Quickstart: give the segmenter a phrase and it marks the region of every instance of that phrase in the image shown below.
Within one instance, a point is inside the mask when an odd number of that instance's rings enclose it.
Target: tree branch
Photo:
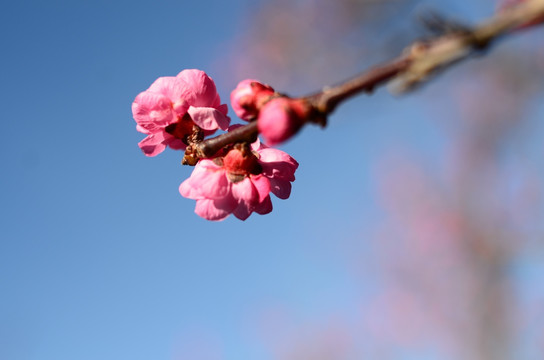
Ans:
[[[544,0],[528,0],[515,7],[499,13],[471,29],[459,30],[444,34],[427,41],[418,41],[413,44],[399,57],[383,64],[376,66],[365,72],[336,86],[326,87],[321,91],[303,98],[315,109],[315,113],[324,118],[329,114],[343,101],[361,92],[371,93],[376,87],[394,79],[391,91],[399,93],[409,91],[426,81],[438,72],[443,70],[481,50],[488,48],[496,39],[526,28],[527,24],[544,19]],[[256,120],[230,132],[204,141],[192,144],[190,156],[201,158],[211,158],[227,145],[242,142],[253,142],[257,138],[258,132]]]

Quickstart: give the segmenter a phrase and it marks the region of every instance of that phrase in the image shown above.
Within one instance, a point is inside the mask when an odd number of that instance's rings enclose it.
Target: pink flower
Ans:
[[[264,105],[261,109],[258,118],[258,129],[265,141],[271,145],[275,145],[284,142],[298,132],[304,123],[310,120],[310,115],[312,110],[308,104],[302,99],[293,99],[286,97],[279,97],[271,100]]]
[[[182,71],[175,77],[160,77],[145,91],[139,94],[135,99],[132,105],[133,116],[137,124],[137,130],[148,136],[138,144],[146,156],[154,156],[162,152],[168,146],[173,149],[186,149],[186,137],[192,133],[193,125],[199,126],[207,136],[219,128],[226,130],[231,119],[227,116],[227,104],[222,105],[213,80],[201,70],[192,69]]]
[[[181,184],[179,190],[182,196],[196,200],[195,212],[200,216],[209,220],[223,220],[231,213],[241,220],[245,220],[254,212],[265,215],[273,210],[269,192],[271,192],[281,199],[286,199],[290,196],[291,188],[291,182],[295,180],[294,174],[298,166],[297,162],[285,152],[264,146],[257,141],[251,147],[238,144],[223,157],[213,159],[203,159],[199,161],[190,177]]]
[[[247,120],[251,120],[257,117],[259,110],[262,106],[275,92],[273,88],[267,85],[251,79],[247,79],[239,83],[237,87],[231,93],[231,105],[235,113],[242,119]]]

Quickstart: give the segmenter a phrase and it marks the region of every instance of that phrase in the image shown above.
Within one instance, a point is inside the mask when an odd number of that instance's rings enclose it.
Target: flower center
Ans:
[[[248,145],[244,144],[236,144],[235,147],[226,154],[223,159],[223,166],[227,172],[231,181],[236,182],[240,181],[251,174],[256,175],[260,174],[263,171],[257,157],[250,149]]]
[[[166,126],[165,131],[175,137],[182,140],[183,142],[187,144],[187,137],[192,134],[193,130],[194,123],[188,113],[187,113],[176,122]]]

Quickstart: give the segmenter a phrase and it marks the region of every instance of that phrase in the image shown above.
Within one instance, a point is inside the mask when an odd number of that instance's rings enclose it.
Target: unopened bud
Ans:
[[[299,99],[293,99],[286,97],[279,97],[271,100],[262,107],[259,114],[257,126],[259,131],[269,145],[275,145],[284,142],[298,132],[304,123],[310,120],[310,116],[312,112],[312,108],[305,100]]]
[[[263,105],[275,92],[273,88],[267,85],[251,79],[247,79],[239,83],[237,87],[231,93],[231,104],[234,111],[240,118],[248,121],[254,119],[258,116],[259,110]]]

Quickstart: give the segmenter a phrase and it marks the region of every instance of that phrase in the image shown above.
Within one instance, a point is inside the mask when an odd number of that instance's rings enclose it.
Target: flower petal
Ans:
[[[132,110],[134,119],[141,128],[145,129],[151,133],[161,130],[168,125],[176,120],[172,110],[171,101],[164,95],[146,91],[139,94],[135,99],[132,105]]]
[[[269,194],[271,190],[271,186],[270,181],[267,177],[260,175],[256,175],[258,176],[251,176],[250,178],[252,182],[258,193],[259,199],[259,203],[260,203],[265,200],[265,198],[270,195]]]
[[[260,156],[259,161],[263,169],[263,174],[270,178],[277,178],[290,181],[294,181],[295,179],[294,173],[298,167],[298,163],[293,158],[283,151],[271,148],[262,148],[257,151]]]
[[[205,130],[216,130],[218,127],[225,131],[228,127],[230,122],[230,118],[218,110],[214,108],[208,107],[197,107],[189,106],[188,112],[192,119],[194,123],[200,127]]]
[[[281,199],[285,199],[289,198],[291,191],[292,186],[290,181],[275,178],[271,178],[270,181],[271,188],[271,192],[279,198]]]
[[[220,221],[225,219],[231,212],[221,208],[219,208],[215,205],[214,200],[210,199],[200,199],[196,201],[195,213],[205,219],[215,221]]]
[[[237,217],[239,219],[243,221],[244,221],[250,216],[253,211],[253,208],[249,207],[246,203],[242,202],[236,208],[233,212],[233,215]]]
[[[160,77],[156,80],[152,84],[147,91],[163,95],[167,97],[171,102],[171,103],[175,103],[182,99],[183,87],[187,85],[180,79],[176,77],[168,76],[170,77]]]
[[[190,106],[199,107],[214,107],[220,104],[220,100],[216,90],[216,87],[212,79],[203,71],[195,69],[187,69],[179,73],[177,77],[183,84],[181,97],[185,99]]]
[[[185,197],[193,199],[218,199],[226,196],[229,192],[230,184],[226,176],[225,170],[214,164],[213,161],[204,159],[200,161],[195,167],[191,176],[182,183],[179,188],[180,194]]]
[[[270,196],[268,196],[264,199],[265,200],[255,207],[254,211],[257,213],[262,215],[270,213],[273,209],[273,208]]]
[[[232,184],[231,188],[233,197],[239,202],[244,202],[253,206],[259,203],[259,194],[257,190],[250,179],[246,177],[245,179],[239,182]]]
[[[168,143],[167,145],[171,148],[175,150],[185,150],[187,146],[183,141],[172,136],[172,138]]]
[[[146,156],[152,157],[157,155],[163,151],[166,147],[166,141],[164,137],[164,133],[159,132],[155,134],[150,135],[145,138],[138,144],[141,149]]]

